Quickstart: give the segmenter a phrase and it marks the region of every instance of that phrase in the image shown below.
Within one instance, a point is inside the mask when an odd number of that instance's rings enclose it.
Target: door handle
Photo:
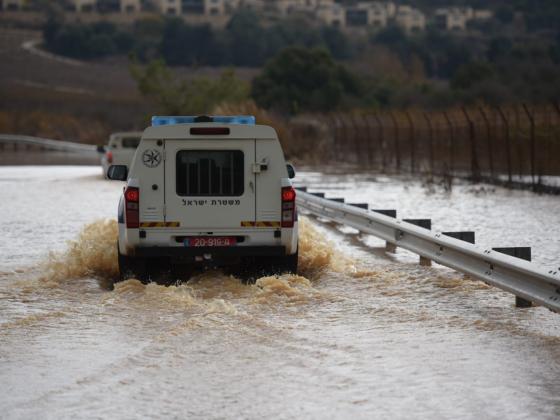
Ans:
[[[254,184],[251,180],[249,183],[249,185],[253,193],[255,192],[254,189]]]

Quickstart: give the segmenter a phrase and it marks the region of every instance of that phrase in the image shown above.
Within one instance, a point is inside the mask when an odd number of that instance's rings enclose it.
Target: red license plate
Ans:
[[[184,245],[191,247],[217,247],[232,246],[236,244],[236,237],[191,237],[184,240]]]

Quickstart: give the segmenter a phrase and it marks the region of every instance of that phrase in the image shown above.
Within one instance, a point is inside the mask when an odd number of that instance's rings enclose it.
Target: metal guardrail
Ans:
[[[95,145],[90,145],[71,142],[48,139],[22,135],[0,134],[0,143],[7,144],[16,144],[37,146],[47,150],[64,151],[68,152],[92,154],[96,155],[98,153]]]
[[[517,306],[530,306],[531,302],[542,305],[555,312],[560,313],[560,270],[546,270],[533,263],[502,253],[531,249],[527,248],[515,249],[482,249],[470,242],[474,242],[474,232],[463,232],[465,237],[460,240],[461,232],[442,233],[429,230],[425,227],[420,227],[422,221],[409,220],[409,222],[394,218],[385,211],[377,212],[368,210],[366,205],[358,205],[344,204],[341,199],[327,200],[322,193],[307,193],[303,187],[297,191],[297,204],[313,214],[354,228],[385,240],[389,248],[399,247],[413,252],[419,255],[422,263],[430,260],[471,276],[515,295]]]

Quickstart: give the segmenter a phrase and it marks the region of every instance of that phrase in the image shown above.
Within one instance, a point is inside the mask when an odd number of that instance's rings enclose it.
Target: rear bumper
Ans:
[[[243,257],[286,256],[286,246],[231,246],[229,247],[135,247],[134,256],[150,258],[154,257],[191,258],[199,256],[210,255],[213,260],[222,258]]]

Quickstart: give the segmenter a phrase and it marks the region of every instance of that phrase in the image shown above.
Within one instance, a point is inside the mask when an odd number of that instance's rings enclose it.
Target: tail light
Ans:
[[[126,222],[126,228],[139,228],[139,189],[135,187],[126,187],[124,194],[125,200]]]
[[[108,151],[106,154],[107,162],[110,164],[112,164],[113,160],[113,155],[111,151]]]
[[[296,193],[293,187],[282,187],[282,209],[281,226],[284,228],[289,228],[293,227],[295,218],[296,210],[295,203]]]

